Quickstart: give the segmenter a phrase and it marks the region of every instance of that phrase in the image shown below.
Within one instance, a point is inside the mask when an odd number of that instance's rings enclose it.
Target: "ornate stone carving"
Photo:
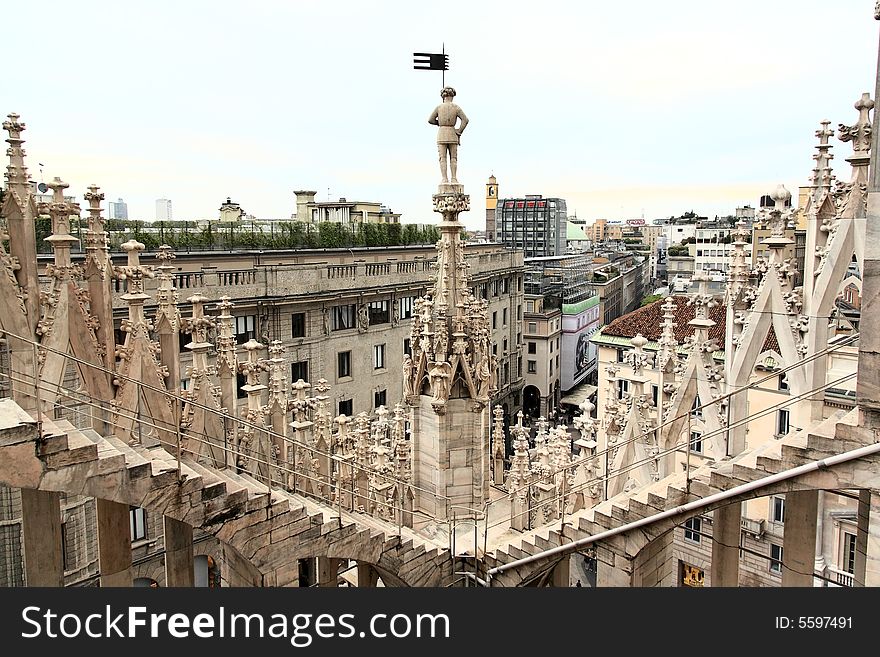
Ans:
[[[433,201],[434,211],[445,215],[456,215],[470,210],[469,195],[461,193],[442,193],[433,195]]]

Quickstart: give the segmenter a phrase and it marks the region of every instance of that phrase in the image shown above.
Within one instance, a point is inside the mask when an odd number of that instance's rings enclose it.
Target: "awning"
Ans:
[[[581,403],[587,399],[596,392],[597,386],[585,383],[574,388],[565,396],[561,398],[560,403],[573,405],[579,407]]]

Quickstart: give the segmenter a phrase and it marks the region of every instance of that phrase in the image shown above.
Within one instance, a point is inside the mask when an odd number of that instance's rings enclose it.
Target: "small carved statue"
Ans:
[[[437,141],[441,172],[441,179],[444,184],[450,182],[457,184],[457,152],[460,141],[460,137],[468,123],[468,119],[459,106],[452,102],[452,98],[457,94],[452,87],[444,87],[441,92],[442,103],[435,108],[428,120],[429,124],[439,126]],[[456,129],[456,123],[460,118],[460,124]],[[447,159],[449,166],[449,175],[447,171]]]

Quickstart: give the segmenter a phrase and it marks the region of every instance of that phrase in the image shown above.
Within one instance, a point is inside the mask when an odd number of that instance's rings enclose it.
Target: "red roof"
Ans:
[[[658,341],[661,337],[665,298],[619,317],[603,328],[602,334],[605,335],[631,338],[640,333],[649,340]],[[675,319],[674,336],[678,343],[682,344],[688,336],[693,335],[693,328],[687,324],[695,317],[695,307],[687,304],[688,296],[673,296],[675,308],[673,312]],[[726,305],[721,302],[709,309],[708,316],[715,324],[709,331],[709,337],[717,342],[723,350],[724,344],[726,321]],[[771,327],[762,349],[780,352],[774,329]]]

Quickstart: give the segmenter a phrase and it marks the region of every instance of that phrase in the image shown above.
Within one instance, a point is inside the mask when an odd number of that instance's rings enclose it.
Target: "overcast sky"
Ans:
[[[874,0],[672,0],[501,2],[236,1],[62,2],[18,2],[4,13],[2,113],[19,112],[26,123],[28,162],[33,179],[62,177],[79,197],[90,182],[100,185],[109,199],[125,198],[132,218],[154,219],[154,199],[171,198],[175,219],[214,218],[227,195],[259,218],[289,218],[295,209],[294,189],[317,189],[319,198],[382,201],[409,222],[436,222],[430,201],[439,180],[434,128],[426,119],[440,99],[441,72],[412,70],[413,51],[439,52],[444,42],[451,61],[446,82],[457,89],[456,101],[470,118],[459,152],[459,178],[471,196],[472,211],[462,217],[469,227],[482,227],[486,178],[495,173],[502,197],[535,194],[564,197],[579,219],[658,218],[691,210],[707,215],[731,213],[782,182],[793,192],[808,181],[818,121],[853,123],[857,115],[852,106],[864,91],[874,92],[879,23],[873,19]],[[835,141],[835,170],[848,180],[850,146]]]

